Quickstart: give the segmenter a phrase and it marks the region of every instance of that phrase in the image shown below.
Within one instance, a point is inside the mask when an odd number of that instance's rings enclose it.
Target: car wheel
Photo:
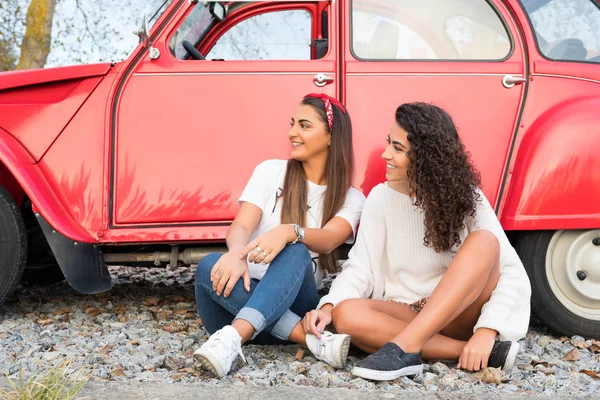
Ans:
[[[0,185],[0,305],[4,302],[12,290],[20,280],[25,265],[27,253],[27,239],[24,221],[16,204],[9,193]]]
[[[524,232],[519,235],[515,246],[523,261],[532,285],[532,310],[543,323],[558,332],[569,336],[578,335],[588,338],[600,338],[600,229],[592,230],[569,230]]]
[[[31,284],[42,284],[42,285],[55,283],[65,279],[63,274],[55,258],[44,234],[33,212],[31,202],[28,198],[24,200],[21,210],[27,231],[27,237],[29,245],[28,248],[27,262],[21,279]]]

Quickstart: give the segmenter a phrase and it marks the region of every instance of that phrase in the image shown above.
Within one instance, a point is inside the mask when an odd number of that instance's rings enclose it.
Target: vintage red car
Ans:
[[[562,333],[600,337],[600,9],[597,0],[381,0],[200,2],[196,0],[168,0],[147,25],[137,32],[141,40],[134,52],[124,62],[0,73],[0,303],[24,273],[28,280],[42,281],[64,276],[75,289],[88,294],[112,288],[106,264],[153,263],[157,265],[194,264],[210,249],[222,248],[226,231],[237,210],[237,198],[256,164],[268,158],[288,158],[287,125],[296,103],[307,93],[321,91],[341,99],[351,112],[355,131],[357,172],[354,183],[366,194],[385,177],[380,156],[395,108],[404,101],[427,101],[443,106],[455,117],[460,133],[483,177],[483,188],[526,266],[533,286],[533,311],[549,326]]]

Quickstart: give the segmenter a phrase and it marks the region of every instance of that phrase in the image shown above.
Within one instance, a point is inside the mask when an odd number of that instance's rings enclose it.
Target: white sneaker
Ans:
[[[316,358],[327,363],[335,368],[344,368],[351,340],[350,336],[346,334],[336,334],[326,331],[321,334],[321,338],[320,340],[315,336],[311,334],[306,334],[306,340],[307,346]]]
[[[241,338],[236,329],[229,325],[227,325],[210,336],[208,340],[198,349],[194,352],[193,356],[199,361],[204,369],[210,371],[220,379],[229,372],[234,361],[239,354],[245,362],[246,361],[241,349]]]

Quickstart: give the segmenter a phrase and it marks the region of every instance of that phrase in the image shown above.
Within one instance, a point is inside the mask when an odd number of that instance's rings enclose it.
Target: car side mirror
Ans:
[[[220,21],[226,20],[225,19],[227,12],[227,7],[218,2],[211,2],[209,6],[209,11],[212,16],[216,19]]]
[[[149,43],[149,36],[148,29],[149,31],[148,24],[148,20],[147,15],[144,15],[142,19],[141,26],[141,27],[134,31],[134,34],[138,36],[140,40],[140,43],[142,43],[144,47],[147,47]]]

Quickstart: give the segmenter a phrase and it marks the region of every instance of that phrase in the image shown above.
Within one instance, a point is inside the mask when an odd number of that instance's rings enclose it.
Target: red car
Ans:
[[[382,0],[202,2],[191,0],[168,0],[139,32],[140,44],[124,62],[0,73],[0,303],[24,273],[28,280],[45,281],[64,276],[75,289],[88,294],[112,288],[106,263],[195,264],[209,250],[224,247],[225,233],[237,210],[237,199],[255,165],[264,159],[288,157],[287,123],[295,106],[306,93],[321,91],[341,99],[349,108],[354,124],[357,171],[354,182],[366,194],[383,179],[385,165],[380,158],[395,108],[404,101],[427,101],[443,106],[453,115],[465,143],[482,175],[484,190],[524,262],[533,283],[533,308],[540,319],[560,333],[600,336],[600,9],[597,0]]]

